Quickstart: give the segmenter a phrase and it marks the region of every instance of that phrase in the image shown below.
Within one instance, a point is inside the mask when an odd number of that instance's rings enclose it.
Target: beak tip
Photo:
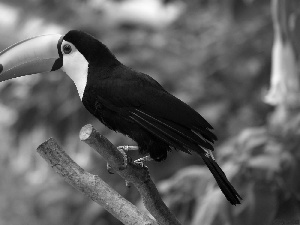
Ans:
[[[0,75],[3,70],[3,66],[0,62]]]

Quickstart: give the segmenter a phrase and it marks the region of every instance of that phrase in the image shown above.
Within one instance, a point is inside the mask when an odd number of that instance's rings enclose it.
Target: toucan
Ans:
[[[149,155],[152,160],[159,161],[165,160],[169,151],[176,149],[190,154],[193,152],[199,155],[210,170],[228,201],[233,205],[240,204],[242,198],[228,180],[226,176],[213,157],[213,144],[217,139],[212,126],[197,112],[185,103],[168,92],[155,80],[151,76],[134,70],[122,64],[105,45],[94,37],[82,31],[72,30],[64,35],[55,34],[33,37],[15,44],[0,52],[0,82],[13,78],[33,74],[53,71],[61,69],[71,78],[76,86],[80,99],[87,110],[108,128],[128,136],[137,143],[139,152],[144,155]]]

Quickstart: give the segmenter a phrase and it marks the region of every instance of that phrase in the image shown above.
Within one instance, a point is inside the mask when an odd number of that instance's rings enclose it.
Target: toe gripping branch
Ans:
[[[121,152],[124,157],[124,169],[125,169],[129,161],[132,162],[132,159],[127,155],[128,151],[135,151],[139,150],[139,147],[137,146],[131,146],[125,145],[127,146],[120,146],[116,148]],[[143,164],[146,162],[152,161],[153,159],[149,156],[151,155],[147,155],[147,156],[140,158],[134,161],[133,163],[141,166],[142,167],[147,167]],[[120,170],[122,169],[121,167]]]
[[[142,166],[143,167],[147,167],[143,164],[146,162],[152,161],[153,159],[149,156],[151,155],[147,155],[147,156],[140,158],[134,161],[134,163]]]
[[[118,168],[119,170],[123,170],[126,169],[129,162],[132,162],[132,160],[127,154],[127,153],[130,149],[131,151],[131,147],[137,147],[135,146],[121,146],[117,147],[117,148],[122,155],[123,157],[123,165]],[[108,162],[107,165],[107,170],[110,174],[114,174],[112,167],[111,167]],[[135,149],[132,148],[134,151]]]
[[[87,144],[98,153],[101,155],[103,159],[111,165],[122,178],[131,183],[136,187],[142,198],[146,208],[152,215],[156,219],[158,224],[165,224],[180,225],[180,224],[174,215],[170,211],[162,200],[158,191],[150,176],[149,171],[146,167],[142,167],[137,164],[128,162],[127,168],[123,170],[118,170],[122,165],[124,161],[122,156],[123,154],[110,142],[90,125],[86,125],[81,129],[80,134],[80,140],[85,142]]]
[[[121,146],[117,148],[103,136],[99,132],[94,129],[92,125],[88,124],[81,129],[80,134],[80,140],[86,143],[97,152],[106,160],[107,164],[107,168],[109,173],[113,173],[115,172],[125,179],[127,184],[130,182],[134,184],[148,182],[150,178],[149,172],[146,167],[142,167],[138,164],[132,163],[132,159],[126,155],[126,151],[131,150],[138,150],[138,146]],[[134,176],[131,175],[134,174]]]
[[[133,151],[139,150],[138,147],[139,146],[131,146],[125,145],[127,146],[121,146],[117,147],[117,148],[122,155],[123,157],[123,165],[118,168],[119,170],[123,170],[127,168],[128,164],[128,163],[132,163],[132,159],[132,158],[127,155],[128,151],[130,151],[135,150]],[[134,164],[144,168],[147,168],[144,163],[150,161],[152,161],[152,159],[150,156],[147,156],[143,157],[134,161],[133,162]],[[107,162],[107,169],[108,173],[113,174],[114,174],[114,171],[112,167]],[[127,187],[130,187],[130,182],[126,180],[125,182]]]

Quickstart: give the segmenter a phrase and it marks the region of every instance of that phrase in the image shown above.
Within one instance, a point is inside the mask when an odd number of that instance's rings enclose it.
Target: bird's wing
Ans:
[[[128,119],[129,118],[154,135],[172,146],[188,153],[193,150],[200,155],[215,178],[220,188],[228,200],[234,205],[239,204],[242,199],[228,180],[225,174],[211,155],[206,155],[208,149],[213,150],[212,144],[217,137],[211,131],[212,127],[207,121],[191,108],[187,105],[167,92],[153,79],[146,75],[142,75],[139,77],[135,74],[129,74],[129,78],[133,75],[133,79],[121,78],[123,79],[108,78],[98,83],[97,90],[99,101],[111,110],[114,111]]]
[[[217,138],[211,131],[212,127],[203,117],[186,104],[164,90],[157,82],[147,75],[138,73],[133,78],[123,79],[112,78],[103,80],[99,83],[99,97],[104,104],[109,108],[131,119],[158,137],[164,140],[171,145],[179,147],[188,152],[189,150],[202,151],[202,147],[213,150],[212,144]]]

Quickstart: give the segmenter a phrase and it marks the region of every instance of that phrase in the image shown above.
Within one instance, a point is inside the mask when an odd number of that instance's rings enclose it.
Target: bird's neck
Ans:
[[[89,64],[83,56],[79,54],[74,54],[74,57],[76,57],[76,59],[70,60],[64,60],[64,64],[63,68],[62,68],[67,75],[72,79],[77,89],[80,99],[82,100],[83,95],[87,82],[88,70]]]

